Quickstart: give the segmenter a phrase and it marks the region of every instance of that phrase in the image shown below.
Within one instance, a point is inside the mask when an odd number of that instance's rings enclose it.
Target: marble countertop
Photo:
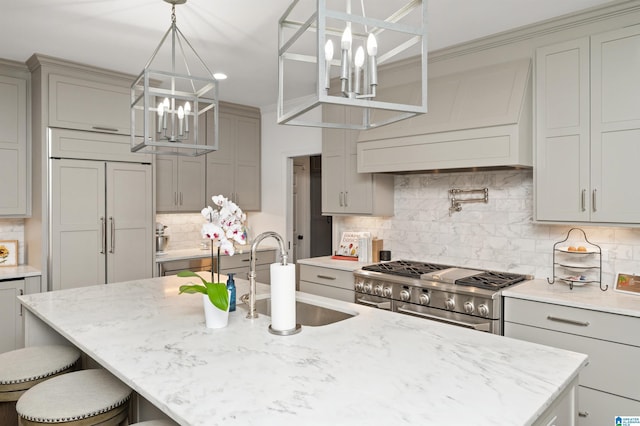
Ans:
[[[298,259],[295,263],[313,266],[317,266],[327,268],[340,270],[352,272],[357,270],[365,266],[371,264],[375,262],[362,262],[347,260],[341,260],[331,259],[331,256],[325,256],[321,257],[317,257],[304,259]]]
[[[192,249],[168,250],[161,254],[156,254],[156,263],[161,263],[169,261],[211,257],[211,252],[209,248],[205,250],[198,248],[194,248]],[[237,254],[250,253],[251,249],[251,245],[246,245],[235,249]],[[275,250],[278,248],[268,246],[259,246],[256,251],[260,252],[261,251]],[[222,257],[227,255],[221,253]]]
[[[640,296],[617,292],[610,286],[607,291],[601,291],[597,284],[587,284],[583,286],[575,286],[571,290],[567,284],[559,281],[550,286],[545,279],[536,279],[502,290],[503,296],[562,305],[636,317],[640,317]]]
[[[26,308],[157,407],[182,425],[267,425],[370,424],[472,424],[476,426],[505,426],[530,425],[549,406],[586,363],[585,355],[304,293],[297,294],[299,300],[357,314],[352,318],[322,327],[303,327],[299,334],[283,337],[268,333],[270,318],[262,315],[254,320],[246,320],[243,305],[231,314],[228,327],[221,329],[205,329],[201,297],[197,295],[178,295],[178,287],[190,279],[169,276],[164,277],[21,296],[20,300]],[[247,291],[248,282],[237,278],[238,296]],[[259,285],[260,292],[269,291],[267,286]]]
[[[0,280],[20,279],[22,278],[34,276],[41,276],[42,274],[40,270],[31,266],[27,265],[17,265],[19,266],[7,267],[0,267]]]

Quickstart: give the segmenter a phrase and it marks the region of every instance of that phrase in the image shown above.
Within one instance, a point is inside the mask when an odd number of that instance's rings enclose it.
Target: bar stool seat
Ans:
[[[45,345],[24,348],[7,352],[0,354],[0,425],[18,425],[18,418],[15,408],[16,403],[22,394],[37,384],[61,374],[74,370],[81,356],[80,351],[73,347],[61,345]]]
[[[175,426],[178,424],[167,420],[150,420],[132,424],[129,426]]]
[[[118,425],[128,418],[128,405],[131,394],[131,389],[103,369],[89,369],[61,375],[38,384],[23,394],[17,402],[16,409],[20,418],[20,424],[24,426],[46,424],[83,425]]]

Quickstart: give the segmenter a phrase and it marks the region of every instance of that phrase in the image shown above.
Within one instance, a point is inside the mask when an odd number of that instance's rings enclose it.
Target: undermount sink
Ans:
[[[306,326],[322,326],[342,321],[354,317],[358,313],[348,313],[321,306],[316,305],[296,300],[296,323]],[[271,298],[263,298],[256,300],[256,311],[261,315],[271,316]],[[248,305],[242,303],[241,306],[248,310]]]

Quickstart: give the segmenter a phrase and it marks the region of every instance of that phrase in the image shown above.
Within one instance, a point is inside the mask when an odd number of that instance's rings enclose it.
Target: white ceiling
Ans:
[[[24,62],[35,52],[133,74],[140,72],[170,25],[170,5],[161,0],[0,0],[0,57]],[[177,6],[176,13],[178,26],[212,71],[223,71],[230,77],[220,84],[220,99],[255,106],[266,106],[276,103],[277,81],[277,21],[290,4],[291,0],[190,0],[184,5]],[[428,0],[429,22],[429,50],[435,50],[568,13],[607,3],[612,0]]]

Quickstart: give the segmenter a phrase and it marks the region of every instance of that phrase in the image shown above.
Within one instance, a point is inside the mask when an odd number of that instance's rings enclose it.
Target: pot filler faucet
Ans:
[[[282,265],[286,267],[288,258],[283,238],[277,233],[272,231],[268,231],[260,234],[256,237],[251,247],[250,260],[250,266],[249,279],[250,283],[249,304],[249,311],[246,317],[248,319],[253,319],[259,317],[255,307],[256,299],[256,250],[260,242],[268,237],[272,237],[277,240],[279,245]],[[246,303],[245,299],[247,295],[244,295],[242,301]]]

